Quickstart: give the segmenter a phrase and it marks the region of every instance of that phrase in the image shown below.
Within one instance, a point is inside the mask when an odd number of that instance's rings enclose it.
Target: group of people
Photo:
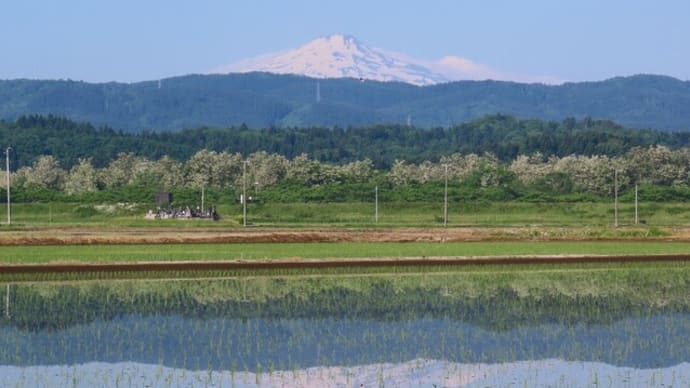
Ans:
[[[212,205],[204,211],[198,206],[195,209],[188,206],[175,208],[176,207],[169,207],[166,209],[160,207],[155,211],[149,209],[145,217],[147,219],[211,219],[215,221],[219,219],[219,215],[214,205]]]

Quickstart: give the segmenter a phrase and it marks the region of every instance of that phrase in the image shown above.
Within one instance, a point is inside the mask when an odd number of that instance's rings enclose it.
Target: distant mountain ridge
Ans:
[[[631,127],[670,130],[690,130],[690,82],[663,76],[645,75],[622,77],[596,82],[568,83],[561,85],[527,84],[499,81],[461,81],[421,87],[405,83],[365,81],[349,78],[319,80],[302,76],[261,73],[220,75],[191,75],[130,84],[114,83],[97,84],[59,80],[0,80],[0,118],[10,120],[29,114],[53,114],[127,131],[168,130],[203,126],[220,127],[244,124],[250,127],[284,126],[359,126],[384,123],[410,124],[421,127],[447,126],[495,113],[510,114],[518,117],[560,121],[568,117],[606,119]]]

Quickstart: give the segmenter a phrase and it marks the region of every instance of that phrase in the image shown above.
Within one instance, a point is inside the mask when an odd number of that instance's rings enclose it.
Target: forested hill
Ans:
[[[568,117],[606,119],[631,127],[667,130],[690,130],[690,82],[662,76],[645,75],[615,78],[599,82],[569,83],[556,86],[493,81],[465,81],[422,87],[399,83],[386,83],[348,79],[317,80],[299,76],[250,73],[222,75],[193,75],[131,84],[113,83],[97,84],[69,81],[14,80],[0,81],[0,119],[13,120],[23,115],[52,114],[132,132],[171,130],[203,126],[222,127],[246,125],[253,128],[269,127],[358,126],[411,123],[419,128],[446,127],[491,114],[501,113],[523,118],[561,121]]]
[[[377,168],[388,168],[398,159],[416,163],[439,160],[441,156],[455,153],[470,154],[492,153],[502,161],[509,161],[520,155],[529,155],[540,151],[544,156],[591,155],[619,156],[636,146],[664,145],[673,148],[690,147],[690,132],[672,132],[628,129],[609,121],[567,119],[562,121],[521,120],[507,115],[492,115],[448,128],[421,129],[404,125],[374,125],[344,129],[319,127],[250,129],[244,126],[221,129],[201,128],[170,132],[147,132],[135,134],[118,131],[105,127],[99,129],[88,123],[78,123],[60,117],[35,115],[20,118],[12,122],[0,122],[0,146],[12,146],[13,169],[29,165],[40,155],[51,155],[58,159],[64,168],[69,168],[81,158],[91,158],[95,167],[104,167],[121,152],[132,153],[155,161],[165,155],[184,161],[199,150],[224,151],[246,155],[259,151],[279,154],[291,159],[303,153],[322,162],[343,163],[369,158]]]

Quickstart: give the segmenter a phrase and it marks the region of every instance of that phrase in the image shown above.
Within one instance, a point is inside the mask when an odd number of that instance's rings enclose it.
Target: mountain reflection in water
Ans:
[[[643,385],[649,387],[690,386],[690,364],[684,363],[673,367],[652,369],[636,369],[599,363],[558,360],[554,359],[495,364],[462,364],[443,361],[418,359],[398,364],[387,363],[346,367],[322,367],[258,373],[208,370],[196,371],[130,362],[116,363],[90,363],[73,366],[38,366],[28,367],[0,366],[0,385],[5,386],[68,386],[81,387],[104,386],[202,386],[225,387],[318,387],[343,386],[359,387],[384,386],[399,387],[406,386],[433,387],[546,386],[550,387],[627,386]]]

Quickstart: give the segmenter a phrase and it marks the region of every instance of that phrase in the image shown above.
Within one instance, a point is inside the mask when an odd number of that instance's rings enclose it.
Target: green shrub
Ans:
[[[99,212],[91,205],[79,205],[74,208],[74,213],[78,216],[82,218],[87,218],[95,216],[99,214]]]

